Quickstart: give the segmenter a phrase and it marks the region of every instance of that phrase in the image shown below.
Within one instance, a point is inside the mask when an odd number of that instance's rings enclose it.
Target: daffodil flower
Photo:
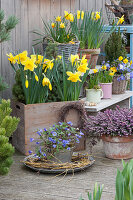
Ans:
[[[8,60],[13,64],[17,63],[16,62],[16,57],[13,56],[12,53],[8,53],[10,54],[5,54],[9,57]]]
[[[120,18],[119,19],[117,23],[117,25],[122,24],[124,21],[124,15]]]
[[[28,70],[33,71],[35,70],[33,69],[38,67],[35,65],[35,59],[31,58],[32,59],[28,58],[27,57],[26,61],[24,61],[23,60],[22,65],[24,65],[24,70]]]
[[[72,13],[70,13],[69,16],[69,21],[72,22],[74,21],[74,17]]]
[[[81,18],[83,21],[84,15],[84,11],[82,11],[81,14]]]
[[[80,19],[80,10],[77,10],[77,19]]]
[[[29,83],[26,75],[25,86],[27,89],[29,85]]]
[[[79,72],[86,73],[87,70],[89,70],[88,66],[87,68],[88,64],[89,63],[85,63],[80,65],[79,65],[77,69]]]
[[[107,68],[106,65],[103,65],[102,68],[104,70],[108,69]]]
[[[60,24],[60,28],[63,28],[61,29],[65,28],[65,24],[61,22]]]
[[[42,85],[45,86],[45,85],[48,86],[50,90],[52,90],[52,86],[49,79],[46,77],[44,77],[42,81]]]
[[[81,83],[81,81],[79,77],[81,76],[81,72],[77,72],[73,73],[69,71],[66,72],[66,74],[70,77],[66,80],[70,80],[71,82],[75,82],[80,81]]]
[[[28,52],[27,51],[23,51],[23,52],[15,56],[16,59],[18,64],[20,64],[20,62],[23,66],[22,62],[27,61],[25,60],[29,57],[26,56],[28,56]]]
[[[93,69],[93,72],[96,73],[99,71],[97,69]]]
[[[66,20],[69,20],[69,15],[68,11],[64,11],[64,16]]]
[[[78,54],[75,55],[71,54],[70,60],[72,64],[72,66],[74,62],[78,60],[79,60],[79,58]]]
[[[61,16],[57,16],[59,17],[56,17],[56,20],[57,22],[61,22]]]
[[[43,60],[43,56],[41,55],[31,55],[31,57],[30,55],[31,59],[35,59],[35,64],[41,64]]]
[[[51,27],[54,28],[56,27],[55,23],[51,23]]]

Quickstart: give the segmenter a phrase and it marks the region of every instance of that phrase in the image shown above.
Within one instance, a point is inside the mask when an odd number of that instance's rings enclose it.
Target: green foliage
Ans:
[[[8,88],[8,86],[6,82],[5,83],[3,79],[0,75],[0,91],[2,91]]]
[[[54,43],[49,42],[47,48],[46,46],[46,50],[45,54],[46,52],[46,56],[48,59],[52,59],[57,57],[57,52],[58,50],[57,45],[58,44]]]
[[[20,70],[18,70],[16,71],[15,80],[15,84],[13,85],[12,92],[15,99],[20,102],[25,103],[26,103],[25,100],[24,91],[23,90],[21,78],[21,74]]]
[[[98,186],[96,182],[94,188],[93,192],[93,196],[92,197],[92,193],[88,192],[88,200],[100,200],[101,198],[101,197],[103,190],[104,185],[101,186],[101,188],[99,184]],[[81,196],[79,200],[84,200]]]
[[[105,45],[105,51],[106,57],[106,61],[109,61],[110,63],[112,62],[121,56],[125,58],[127,53],[125,49],[125,45],[124,45],[120,31],[120,30],[119,28],[118,32],[113,32],[111,36],[109,38],[106,44]]]
[[[132,200],[133,198],[133,159],[128,162],[130,163],[125,163],[123,160],[123,170],[121,171],[117,170],[116,183],[116,193],[115,200]]]
[[[102,11],[101,13],[99,12],[86,11],[84,14],[84,18],[80,17],[78,21],[77,17],[78,19],[78,14],[75,16],[74,21],[75,22],[71,23],[72,32],[74,33],[80,42],[80,48],[83,49],[95,49],[100,48],[100,47],[103,43],[105,41],[109,38],[110,34],[115,30],[115,23],[112,27],[110,31],[111,32],[106,33],[106,31],[108,28],[108,26],[105,26],[104,28],[104,22],[102,16]],[[97,16],[99,17],[96,17]]]
[[[0,175],[4,175],[8,173],[9,171],[9,169],[13,161],[12,158],[12,156],[14,152],[14,147],[10,144],[9,143],[9,138],[16,129],[19,122],[19,118],[9,116],[11,115],[12,109],[10,107],[10,100],[2,100],[2,103],[0,105]]]
[[[4,16],[4,11],[2,10],[0,10],[0,43],[6,41],[10,40],[10,33],[12,29],[14,29],[17,24],[18,24],[19,20],[14,16],[12,16],[8,17],[8,18],[5,23],[3,22],[5,15]]]

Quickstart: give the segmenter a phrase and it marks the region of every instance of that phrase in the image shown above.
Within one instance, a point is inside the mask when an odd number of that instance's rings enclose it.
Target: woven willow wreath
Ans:
[[[87,120],[87,116],[84,106],[84,102],[78,101],[77,102],[73,102],[69,103],[61,108],[61,110],[59,114],[59,120],[64,122],[66,117],[66,116],[71,109],[73,109],[77,111],[79,116],[78,126],[76,126],[80,129],[84,129],[84,125]]]

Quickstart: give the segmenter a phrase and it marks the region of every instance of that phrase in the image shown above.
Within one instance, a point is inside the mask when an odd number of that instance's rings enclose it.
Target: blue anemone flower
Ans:
[[[53,136],[57,136],[57,133],[54,131],[51,132]]]
[[[41,143],[40,142],[36,142],[37,145]]]
[[[37,133],[40,137],[41,135],[41,134],[38,130]]]
[[[27,151],[30,153],[28,154],[32,154],[32,151],[31,150]]]
[[[68,147],[67,150],[70,150],[70,147]]]
[[[46,157],[46,154],[44,152],[43,156]]]
[[[59,122],[59,125],[62,125],[62,122]]]
[[[47,131],[46,127],[45,129],[44,127],[44,131]]]

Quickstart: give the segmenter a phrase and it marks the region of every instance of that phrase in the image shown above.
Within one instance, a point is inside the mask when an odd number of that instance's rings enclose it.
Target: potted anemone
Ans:
[[[90,72],[87,82],[86,96],[86,100],[91,103],[98,103],[100,102],[102,97],[103,97],[103,92],[100,86],[99,85],[99,73],[97,69],[93,69],[92,72],[91,74]]]
[[[15,83],[13,87],[13,92],[14,98],[12,102],[13,115],[20,117],[20,122],[18,127],[16,131],[13,136],[13,145],[21,152],[26,155],[28,155],[28,149],[30,148],[31,144],[29,140],[30,137],[36,137],[35,131],[39,128],[43,128],[44,125],[47,128],[60,121],[61,116],[61,112],[65,106],[72,104],[74,105],[78,104],[82,105],[82,102],[79,101],[79,97],[81,92],[82,87],[86,79],[89,70],[87,61],[85,56],[79,59],[78,55],[71,55],[68,64],[66,64],[64,57],[59,56],[55,59],[50,60],[41,55],[36,54],[28,55],[28,51],[25,51],[16,55],[9,54],[8,58],[13,69],[16,74],[15,79]],[[71,115],[64,117],[64,120],[69,119],[75,123],[77,127],[81,118],[78,112],[71,112],[70,110]],[[53,101],[49,103],[48,101],[49,91],[53,91],[53,89],[57,91],[59,98],[58,102]]]
[[[68,11],[64,11],[64,16],[59,16],[55,17],[53,21],[45,22],[43,19],[44,29],[43,31],[39,30],[36,30],[32,32],[36,34],[40,37],[40,38],[33,40],[37,42],[35,45],[42,42],[44,51],[45,51],[46,48],[49,42],[51,44],[53,43],[57,48],[57,55],[63,55],[64,53],[65,61],[68,62],[68,59],[71,54],[77,54],[79,46],[79,41],[77,41],[75,35],[72,31],[70,27],[74,20],[74,15],[71,13],[66,12]]]
[[[51,127],[47,128],[49,129],[44,128],[37,131],[37,135],[39,135],[39,138],[35,140],[33,139],[35,138],[30,138],[30,140],[31,142],[36,144],[35,152],[35,156],[39,158],[44,158],[48,160],[51,160],[55,162],[63,162],[61,163],[71,162],[72,153],[76,143],[79,143],[79,139],[85,134],[83,132],[78,129],[73,127],[73,126],[72,122],[68,121],[70,122],[60,122],[55,124]],[[29,154],[32,154],[32,152],[33,151],[29,150]]]
[[[73,23],[71,23],[72,32],[75,34],[80,42],[80,53],[82,54],[86,54],[88,59],[89,61],[90,59],[91,68],[95,68],[97,62],[98,56],[100,53],[100,47],[105,40],[107,40],[111,33],[115,30],[114,25],[110,32],[109,32],[105,34],[106,31],[108,27],[104,27],[104,23],[100,12],[93,12],[87,11],[84,13],[80,11],[77,11],[77,14],[74,19]]]
[[[106,157],[114,159],[126,159],[133,158],[133,109],[121,108],[117,106],[115,110],[108,109],[103,112],[99,112],[96,116],[90,116],[85,128],[90,133],[101,138],[103,142],[104,148],[105,153]]]
[[[129,60],[125,57],[124,59],[121,55],[119,58],[115,60],[110,64],[111,68],[110,68],[115,74],[113,78],[112,91],[113,94],[120,94],[125,93],[127,85],[127,73],[131,73],[133,71],[132,62],[133,61],[129,62]]]
[[[99,84],[103,92],[103,98],[105,99],[112,98],[112,82],[114,74],[114,71],[110,70],[110,67],[108,63],[104,63],[100,70],[99,71]]]

